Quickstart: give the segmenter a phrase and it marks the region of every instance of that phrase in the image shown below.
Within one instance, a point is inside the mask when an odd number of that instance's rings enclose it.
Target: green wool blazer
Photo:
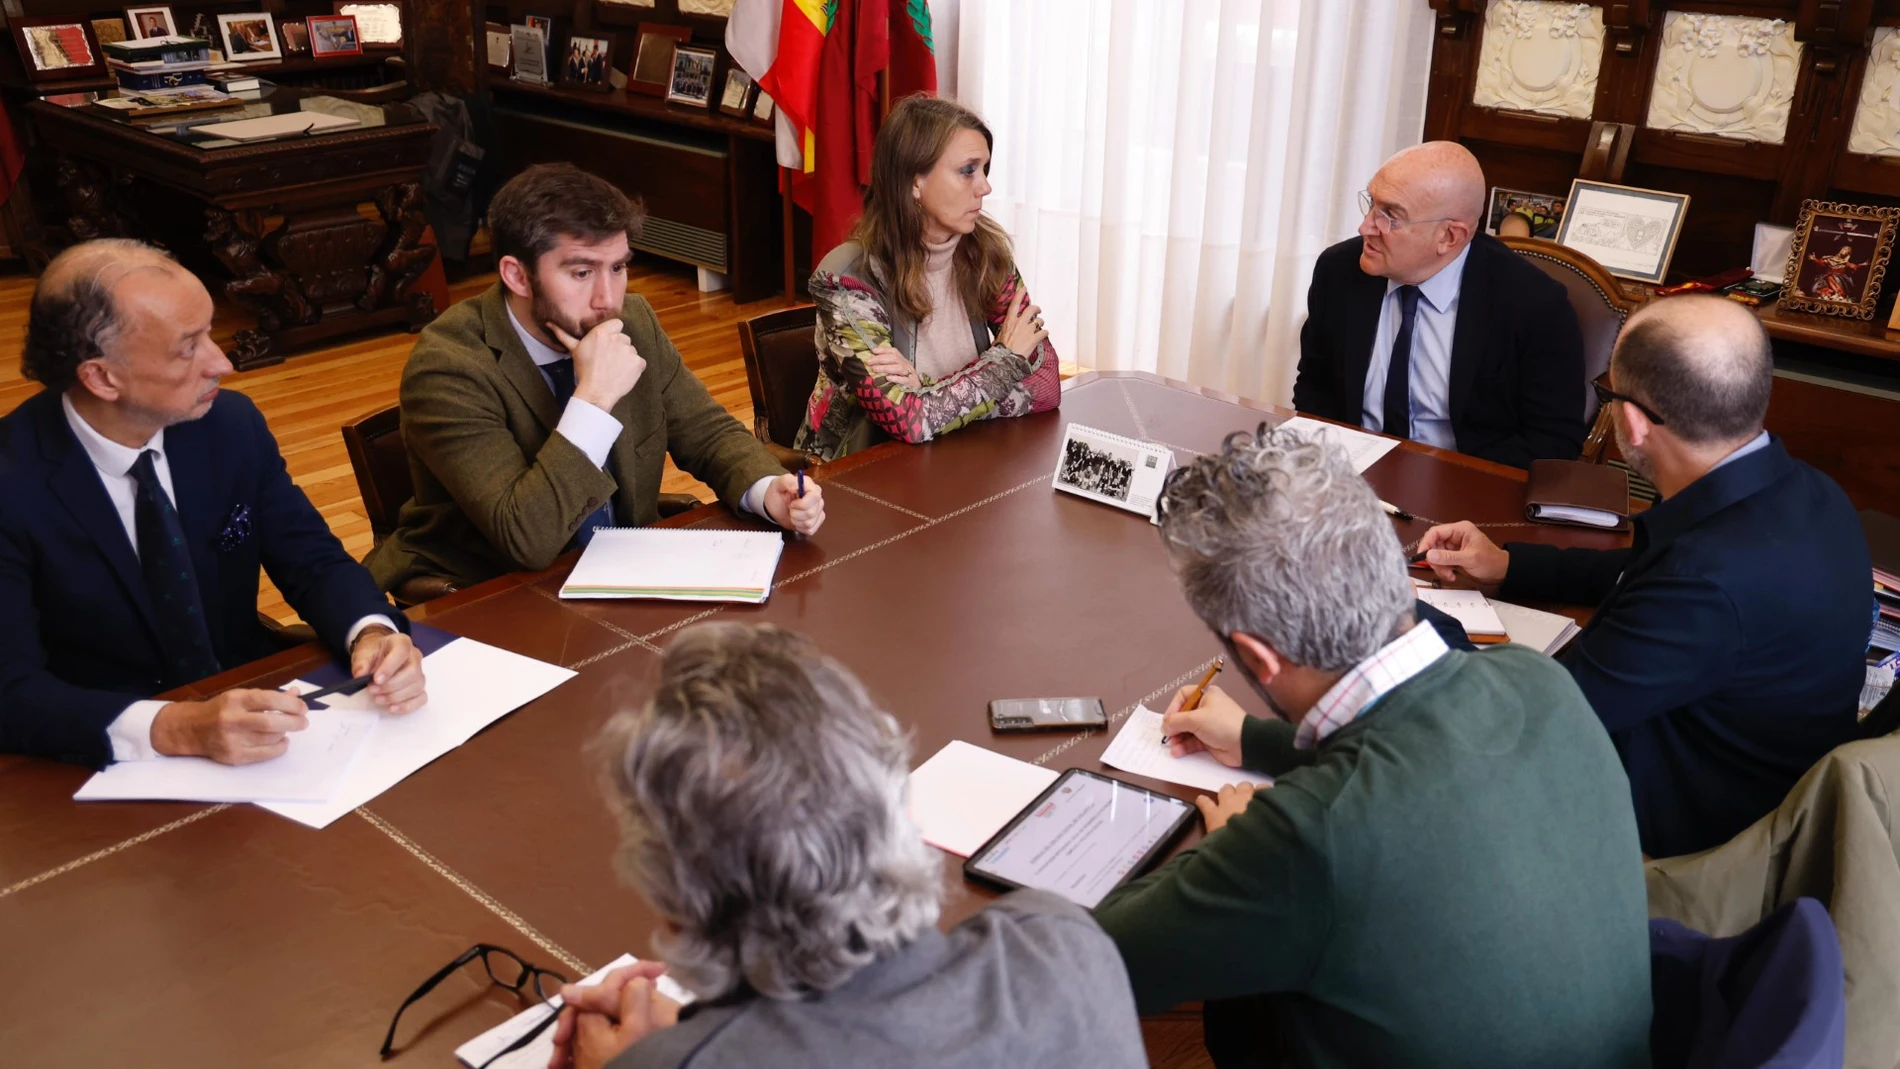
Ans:
[[[553,395],[510,322],[501,284],[452,308],[423,330],[404,369],[400,391],[401,421],[415,492],[399,513],[398,527],[364,561],[385,591],[417,576],[442,576],[465,586],[514,571],[545,569],[564,550],[584,519],[610,499],[617,525],[642,526],[655,522],[665,454],[670,452],[678,466],[712,487],[727,507],[737,509],[746,491],[760,479],[785,470],[708,392],[683,362],[643,297],[628,293],[621,313],[627,334],[648,365],[637,384],[609,413],[624,426],[603,470],[556,430],[560,417]]]

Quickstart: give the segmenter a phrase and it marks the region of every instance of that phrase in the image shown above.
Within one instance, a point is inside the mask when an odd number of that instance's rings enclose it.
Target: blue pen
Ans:
[[[797,485],[797,497],[802,499],[805,493],[805,473],[803,469],[796,471]]]

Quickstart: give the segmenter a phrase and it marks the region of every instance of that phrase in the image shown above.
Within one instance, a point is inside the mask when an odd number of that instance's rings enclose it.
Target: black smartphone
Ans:
[[[990,722],[994,731],[1023,731],[1065,729],[1085,729],[1105,727],[1107,720],[1102,701],[1098,698],[1069,697],[1033,699],[997,699],[990,703]]]

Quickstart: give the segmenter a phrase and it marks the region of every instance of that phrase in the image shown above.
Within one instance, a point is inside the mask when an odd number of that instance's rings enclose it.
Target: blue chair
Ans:
[[[1799,898],[1740,935],[1716,940],[1668,919],[1650,920],[1653,1015],[1651,1036],[1654,1069],[1839,1069],[1843,1065],[1846,1011],[1842,960],[1837,935],[1825,908],[1814,898]]]

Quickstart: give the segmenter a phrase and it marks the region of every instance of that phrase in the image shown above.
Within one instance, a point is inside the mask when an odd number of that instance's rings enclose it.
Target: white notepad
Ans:
[[[1473,590],[1420,589],[1416,591],[1417,599],[1434,607],[1457,620],[1474,643],[1504,641],[1509,634],[1497,611],[1481,592]]]
[[[1491,601],[1491,605],[1504,625],[1511,642],[1537,649],[1549,655],[1554,655],[1581,631],[1578,625],[1569,617],[1500,601]]]
[[[958,740],[953,740],[910,774],[908,789],[908,813],[927,843],[961,857],[969,857],[1059,777],[1055,770],[1025,762]]]
[[[598,530],[561,588],[560,598],[629,598],[758,603],[767,599],[783,545],[783,536],[775,532],[715,531],[657,528],[614,528]]]
[[[1273,782],[1272,777],[1261,773],[1227,767],[1204,751],[1181,757],[1173,756],[1170,746],[1162,741],[1162,714],[1137,705],[1101,757],[1102,762],[1111,767],[1151,778],[1217,792],[1225,785],[1245,782],[1268,786]]]
[[[360,125],[357,119],[304,111],[300,111],[220,123],[206,124],[193,128],[199,133],[241,142],[266,140],[288,136],[321,133]]]

